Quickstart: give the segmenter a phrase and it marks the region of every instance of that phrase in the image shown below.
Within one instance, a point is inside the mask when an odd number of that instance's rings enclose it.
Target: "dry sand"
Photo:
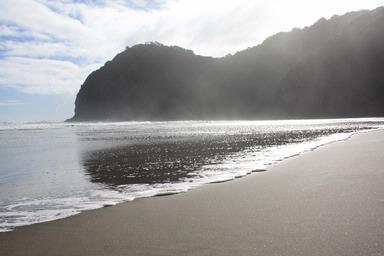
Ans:
[[[181,255],[341,255],[384,255],[384,130],[357,134],[347,141],[337,142],[284,161],[269,168],[267,172],[257,173],[231,182],[206,185],[186,193],[169,196],[143,199],[97,210],[86,212],[66,219],[24,227],[12,232],[0,233],[0,255]]]

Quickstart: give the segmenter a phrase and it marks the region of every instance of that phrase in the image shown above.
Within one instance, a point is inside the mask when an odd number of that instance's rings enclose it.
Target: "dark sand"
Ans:
[[[97,210],[86,212],[66,219],[24,227],[12,232],[0,233],[0,255],[173,255],[349,255],[384,255],[384,130],[355,135],[349,140],[331,144],[282,162],[270,168],[265,172],[256,173],[241,179],[225,183],[207,185],[186,193],[169,196],[143,199]]]

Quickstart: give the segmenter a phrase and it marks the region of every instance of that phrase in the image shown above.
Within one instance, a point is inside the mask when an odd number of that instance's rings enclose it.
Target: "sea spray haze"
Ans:
[[[384,6],[371,11],[360,11],[348,13],[342,16],[334,16],[328,20],[321,19],[310,27],[277,34],[265,40],[262,44],[222,58],[214,58],[195,55],[192,51],[174,46],[167,46],[156,43],[137,45],[127,49],[88,76],[77,95],[75,113],[71,121],[112,120],[162,120],[241,119],[280,118],[361,117],[384,116],[384,76],[382,70],[384,60]]]
[[[337,119],[333,120],[249,121],[199,121],[100,123],[62,123],[4,124],[0,125],[0,207],[0,231],[8,231],[20,226],[62,218],[87,210],[131,200],[141,197],[183,192],[206,183],[226,181],[249,174],[256,170],[264,169],[269,165],[286,158],[334,141],[345,139],[355,132],[383,127],[384,119]]]
[[[369,11],[360,11],[320,20],[311,26],[272,36],[259,45],[221,58],[204,57],[177,46],[166,46],[155,42],[128,47],[105,65],[88,76],[77,95],[72,123],[32,123],[26,124],[0,123],[0,231],[9,231],[20,226],[67,217],[83,211],[144,197],[184,192],[204,184],[227,181],[261,170],[266,171],[271,164],[325,144],[348,138],[354,133],[383,127],[384,105],[383,73],[384,57],[383,37],[384,7]],[[84,72],[93,69],[105,50],[115,49],[102,35],[121,34],[112,29],[99,33],[93,38],[92,22],[107,21],[103,17],[117,6],[127,11],[126,1],[99,1],[91,6],[85,1],[60,1],[57,5],[52,1],[0,1],[2,23],[0,30],[6,43],[0,45],[1,61],[6,64],[0,70],[0,83],[12,92],[35,93],[66,93],[80,85]],[[0,106],[26,109],[34,104],[7,98],[15,95],[11,93],[0,97]],[[232,121],[237,120],[316,118],[320,117],[376,117],[368,119],[325,119],[265,121]],[[86,17],[86,9],[99,12],[100,16]],[[96,44],[101,47],[94,52],[83,49]],[[114,18],[124,12],[112,11]],[[26,9],[40,10],[32,15]],[[52,24],[44,19],[56,18]],[[90,121],[104,121],[104,123],[85,123]],[[110,121],[127,121],[118,123]]]

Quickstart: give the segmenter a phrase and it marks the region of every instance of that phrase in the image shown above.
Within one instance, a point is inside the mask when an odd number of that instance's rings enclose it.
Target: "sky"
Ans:
[[[363,9],[372,9],[384,5],[384,0],[289,0],[147,0],[0,0],[0,122],[62,121],[73,116],[75,97],[82,83],[89,74],[129,46],[150,41],[157,41],[166,45],[176,45],[192,50],[197,54],[218,57],[260,44],[264,39],[278,32],[309,26],[322,17],[328,18],[348,12]]]

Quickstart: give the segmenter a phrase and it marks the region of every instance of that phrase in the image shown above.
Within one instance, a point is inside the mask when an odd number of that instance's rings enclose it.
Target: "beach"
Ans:
[[[349,255],[384,255],[384,130],[378,130],[354,134],[350,139],[333,143],[285,160],[267,168],[266,172],[257,172],[242,178],[229,182],[205,185],[190,191],[173,195],[140,199],[110,207],[89,211],[64,219],[22,227],[10,232],[0,233],[0,255]]]

